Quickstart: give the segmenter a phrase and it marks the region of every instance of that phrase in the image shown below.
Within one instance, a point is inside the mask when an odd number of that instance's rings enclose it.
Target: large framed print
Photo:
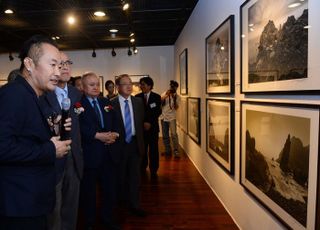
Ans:
[[[179,106],[176,113],[178,126],[180,127],[180,129],[186,133],[187,133],[187,118],[188,120],[187,113],[187,97],[183,97],[179,96],[179,102],[178,106]]]
[[[206,149],[209,155],[227,172],[232,175],[234,172],[234,100],[211,99],[207,99],[206,102]]]
[[[253,102],[241,101],[241,162],[240,183],[248,191],[272,213],[284,223],[289,229],[320,229],[320,224],[315,222],[319,219],[317,198],[319,174],[318,164],[319,158],[319,106],[290,104]]]
[[[230,15],[225,21],[206,38],[206,91],[208,94],[215,93],[234,93],[234,15]]]
[[[319,42],[320,26],[316,26],[320,20],[319,16],[320,0],[283,1],[275,0],[247,0],[240,8],[241,19],[241,92],[246,93],[282,93],[293,94],[298,91],[308,93],[319,91],[320,87],[320,81],[319,72],[320,71],[319,58],[320,48],[318,44]]]
[[[180,78],[180,94],[183,95],[187,95],[188,93],[188,50],[186,49],[185,48],[179,56],[179,60]]]
[[[5,79],[0,79],[0,87],[1,87],[9,82]]]
[[[198,144],[200,144],[201,138],[201,125],[200,106],[200,98],[190,97],[188,97],[187,101],[187,105],[188,109],[187,116],[188,123],[187,124],[188,135]]]

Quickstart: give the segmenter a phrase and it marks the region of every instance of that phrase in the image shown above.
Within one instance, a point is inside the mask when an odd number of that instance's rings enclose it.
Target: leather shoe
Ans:
[[[147,215],[145,211],[143,209],[137,208],[132,208],[134,209],[130,209],[130,213],[135,216],[140,217],[145,217]]]

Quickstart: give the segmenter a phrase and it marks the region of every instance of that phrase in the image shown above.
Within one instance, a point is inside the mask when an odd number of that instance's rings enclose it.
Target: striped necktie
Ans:
[[[125,106],[124,110],[125,114],[124,113],[125,121],[125,135],[126,133],[125,141],[128,143],[130,143],[132,138],[132,124],[131,115],[129,107],[128,100],[125,100]]]

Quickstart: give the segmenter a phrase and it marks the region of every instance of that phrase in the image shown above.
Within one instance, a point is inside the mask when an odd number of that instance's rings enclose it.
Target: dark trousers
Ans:
[[[0,230],[47,230],[47,226],[46,217],[44,214],[43,216],[33,217],[12,217],[0,216]]]
[[[51,214],[48,215],[48,229],[51,230],[72,229],[76,229],[78,208],[79,198],[80,180],[77,174],[73,158],[71,154],[69,154],[66,163],[64,172],[62,178],[56,186],[56,202],[54,210]]]
[[[144,133],[145,149],[145,154],[143,157],[141,167],[142,170],[145,170],[149,163],[149,168],[151,173],[154,174],[156,174],[159,167],[159,150],[158,146],[159,134],[158,132],[146,132]]]
[[[124,149],[122,154],[122,158],[120,162],[119,173],[120,178],[118,187],[121,196],[120,199],[121,201],[128,202],[129,208],[134,208],[132,209],[140,208],[140,200],[139,196],[140,182],[140,177],[141,157],[139,153],[136,139],[134,138],[131,143],[125,144]]]
[[[96,204],[97,184],[101,189],[101,215],[102,221],[106,223],[110,223],[114,221],[113,215],[113,211],[116,205],[116,193],[117,183],[116,185],[117,177],[117,167],[112,161],[108,159],[100,168],[96,169],[85,169],[81,183],[81,187],[80,204],[83,210],[84,214],[84,222],[86,226],[94,225],[96,218]]]

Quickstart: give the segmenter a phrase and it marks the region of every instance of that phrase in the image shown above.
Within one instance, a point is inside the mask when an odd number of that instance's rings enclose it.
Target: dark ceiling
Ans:
[[[131,44],[129,40],[130,33],[134,32],[136,46],[173,45],[193,10],[198,0],[134,0],[128,1],[131,7],[126,11],[122,10],[123,0],[37,0],[0,0],[0,53],[16,52],[19,51],[22,42],[34,34],[44,34],[51,37],[56,36],[61,37],[57,42],[62,50],[89,49],[127,47]],[[71,26],[66,23],[67,16],[72,14],[76,19],[76,23]],[[92,14],[97,10],[102,10],[107,13],[105,17],[100,18]],[[109,31],[112,27],[119,30],[114,38]],[[5,14],[4,10],[8,8],[14,9],[15,14]]]

